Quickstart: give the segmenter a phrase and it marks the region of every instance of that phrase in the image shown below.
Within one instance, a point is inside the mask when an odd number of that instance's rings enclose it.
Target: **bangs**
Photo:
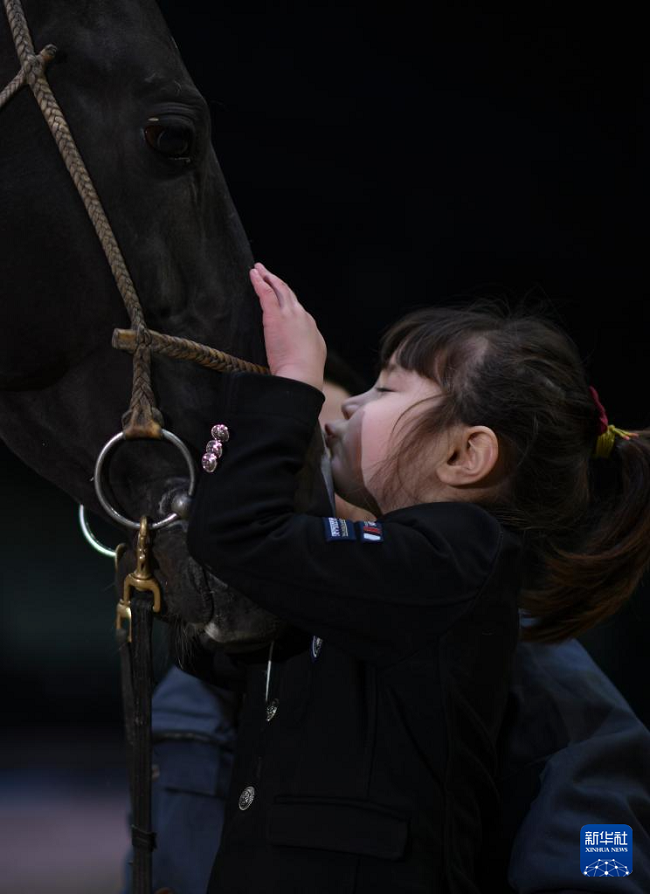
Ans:
[[[399,366],[434,382],[443,390],[448,390],[452,383],[452,379],[465,378],[462,374],[479,367],[487,354],[489,343],[488,331],[495,329],[497,322],[494,317],[480,315],[459,308],[433,307],[412,312],[389,328],[380,341],[377,373],[388,367],[392,355]]]

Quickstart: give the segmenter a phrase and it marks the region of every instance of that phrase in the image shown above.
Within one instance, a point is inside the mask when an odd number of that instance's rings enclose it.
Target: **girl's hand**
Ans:
[[[295,294],[283,280],[269,272],[259,261],[250,271],[250,278],[262,308],[266,352],[270,370],[273,375],[292,378],[322,390],[327,347],[314,318],[300,303]]]

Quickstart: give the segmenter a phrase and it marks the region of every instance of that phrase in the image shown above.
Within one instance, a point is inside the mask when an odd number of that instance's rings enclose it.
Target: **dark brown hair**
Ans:
[[[522,628],[522,639],[556,642],[580,633],[614,613],[631,594],[650,563],[650,429],[627,441],[617,436],[610,459],[592,458],[598,432],[598,412],[591,396],[582,359],[575,344],[559,325],[522,305],[512,310],[505,305],[480,300],[469,306],[429,307],[415,310],[391,326],[381,339],[379,367],[384,368],[393,354],[399,365],[437,383],[443,393],[414,422],[397,455],[389,457],[384,472],[394,490],[405,488],[401,470],[416,465],[430,436],[456,424],[489,426],[496,433],[505,463],[505,482],[488,497],[478,500],[505,525],[517,529],[523,536],[527,568],[519,605],[537,621]]]

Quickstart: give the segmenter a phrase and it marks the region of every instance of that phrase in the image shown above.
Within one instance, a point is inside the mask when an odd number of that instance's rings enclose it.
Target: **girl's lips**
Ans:
[[[325,433],[325,441],[328,446],[336,440],[337,440],[337,436],[332,428],[331,428],[327,422],[324,427]]]

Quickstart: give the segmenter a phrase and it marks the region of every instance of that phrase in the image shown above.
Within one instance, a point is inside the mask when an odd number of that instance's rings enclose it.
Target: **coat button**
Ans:
[[[278,699],[274,699],[267,704],[266,711],[266,719],[268,723],[274,718],[276,714],[278,709],[279,703]]]
[[[245,810],[249,808],[252,803],[254,799],[255,795],[255,790],[253,786],[249,786],[244,789],[239,798],[238,805],[240,810]]]

